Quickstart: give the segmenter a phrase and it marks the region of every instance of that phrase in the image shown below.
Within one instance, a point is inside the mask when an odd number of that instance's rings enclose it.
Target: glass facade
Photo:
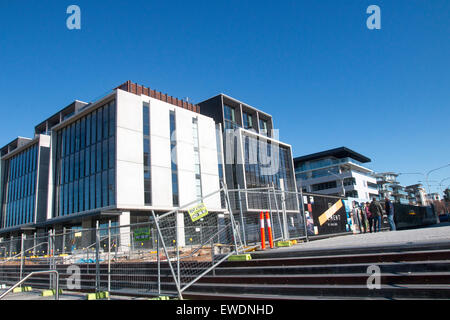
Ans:
[[[144,205],[152,205],[151,186],[151,154],[150,149],[151,151],[150,144],[150,108],[148,103],[143,103],[143,156],[144,178]]]
[[[179,199],[178,176],[177,158],[176,141],[176,131],[175,112],[170,110],[170,133],[171,155],[171,163],[172,185],[172,192],[173,206],[179,206]]]
[[[311,189],[313,192],[330,189],[337,188],[338,186],[336,181],[328,181],[330,182],[325,182],[317,184],[311,185]]]
[[[9,159],[4,161],[4,166],[2,169],[4,176],[2,188],[3,189],[2,210],[1,216],[4,217],[4,227],[7,228],[34,222],[36,203],[36,191],[37,181],[38,143],[30,147]]]
[[[335,158],[331,157],[331,158],[320,159],[301,163],[296,167],[296,172],[300,172],[310,170],[316,169],[320,168],[339,164],[352,163],[364,167],[364,164],[354,159],[348,157],[337,159],[339,158]]]
[[[115,100],[102,106],[67,126],[56,131],[55,136],[54,198],[53,217],[70,215],[75,213],[97,209],[115,204],[115,149],[116,113]]]
[[[244,136],[244,156],[245,164],[244,166],[247,188],[261,188],[274,185],[275,189],[281,189],[281,180],[283,180],[283,187],[285,191],[290,191],[295,192],[295,184],[291,159],[290,148],[276,144],[274,145],[268,141],[260,140],[252,136]],[[248,203],[250,208],[255,209],[263,208],[263,199],[257,196],[252,197],[249,193]],[[296,205],[295,201],[287,201],[287,209],[295,209]],[[278,152],[273,154],[279,156],[271,158],[274,151]],[[273,167],[272,170],[268,168]]]

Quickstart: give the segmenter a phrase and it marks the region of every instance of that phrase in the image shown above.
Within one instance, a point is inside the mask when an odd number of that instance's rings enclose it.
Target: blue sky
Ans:
[[[425,172],[450,163],[449,139],[450,135],[450,1],[446,0],[367,0],[265,1],[261,0],[171,1],[48,1],[0,0],[0,144],[4,145],[18,136],[32,136],[34,126],[74,100],[91,101],[127,80],[131,80],[180,98],[189,97],[191,101],[198,102],[222,92],[272,114],[282,141],[292,144],[295,157],[325,149],[346,146],[371,158],[370,168],[377,171]],[[366,7],[376,3],[381,9],[382,30],[368,30],[366,26]],[[67,30],[66,25],[66,9],[71,3],[81,7],[81,30]],[[450,167],[429,174],[432,185],[450,176]],[[399,180],[404,184],[411,184],[424,179],[423,175],[402,175]]]

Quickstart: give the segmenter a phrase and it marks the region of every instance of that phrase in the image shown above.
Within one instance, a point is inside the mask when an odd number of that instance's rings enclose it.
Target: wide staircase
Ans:
[[[263,252],[252,253],[252,261],[227,261],[185,291],[183,295],[184,299],[253,299],[280,299],[284,300],[325,299],[450,299],[450,242],[446,243],[407,246],[373,247],[326,250],[302,250],[301,245],[297,245],[298,249],[276,249]],[[379,267],[380,277],[379,288],[372,288],[378,283],[373,279],[374,273],[368,268],[375,265]]]
[[[226,261],[192,285],[183,292],[183,298],[193,300],[235,300],[239,299],[266,300],[365,299],[397,300],[402,299],[450,299],[450,242],[416,245],[400,245],[346,248],[342,249],[322,249],[308,250],[301,244],[288,248],[282,248],[251,253],[252,261]],[[122,272],[111,275],[114,285],[111,294],[111,299],[130,299],[149,298],[149,293],[142,289],[144,283],[157,283],[157,265],[153,263],[125,263]],[[68,290],[65,285],[68,276],[66,272],[67,266],[59,265],[61,288],[65,290],[60,299],[86,299],[86,293],[95,291],[95,264],[80,264],[82,289],[75,292]],[[161,288],[164,294],[177,297],[171,274],[166,262],[161,267]],[[49,276],[39,276],[26,283],[34,289],[49,288]],[[52,297],[40,297],[38,292],[12,294],[8,299],[52,299]],[[370,271],[373,266],[379,267],[379,288],[371,288],[378,283],[373,280],[374,274]],[[105,286],[107,278],[107,265],[101,264],[102,273],[100,280]],[[25,274],[50,266],[36,265],[27,267]],[[3,271],[3,276],[10,277],[17,276],[17,270],[11,270],[9,275]]]

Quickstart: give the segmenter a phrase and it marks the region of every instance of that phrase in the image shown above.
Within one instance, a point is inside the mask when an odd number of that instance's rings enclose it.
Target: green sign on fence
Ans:
[[[189,214],[191,218],[192,222],[194,222],[204,217],[209,214],[209,213],[204,203],[201,203],[196,206],[188,210]]]
[[[150,228],[138,228],[140,229],[135,229],[133,235],[134,233],[134,239],[136,242],[143,241],[149,241],[150,239]]]

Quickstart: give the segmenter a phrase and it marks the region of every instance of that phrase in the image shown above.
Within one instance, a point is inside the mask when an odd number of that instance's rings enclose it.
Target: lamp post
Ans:
[[[427,184],[428,188],[428,192],[430,192],[431,191],[429,187],[428,178],[429,178],[429,174],[435,171],[445,168],[450,166],[450,164],[449,164],[442,166],[431,170],[427,172],[426,177]]]
[[[439,184],[439,188],[441,193],[443,193],[443,189],[442,188],[443,182],[450,179],[450,177],[448,177],[443,179],[442,179]]]

